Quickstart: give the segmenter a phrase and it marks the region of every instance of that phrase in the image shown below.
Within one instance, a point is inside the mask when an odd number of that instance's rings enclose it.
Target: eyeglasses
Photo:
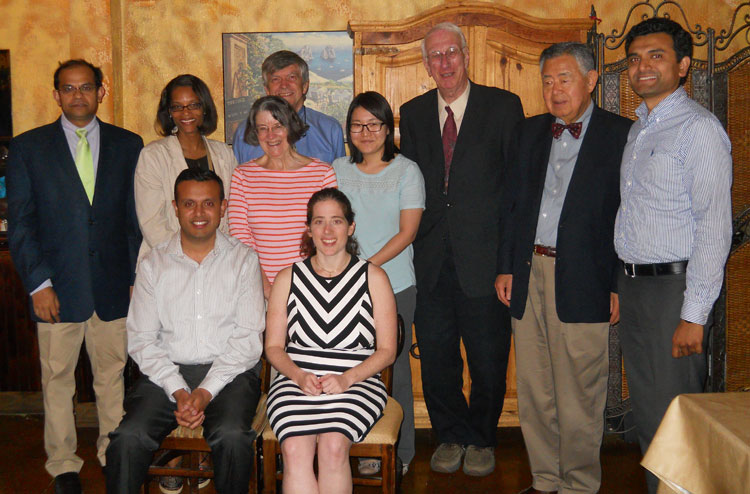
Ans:
[[[202,104],[199,102],[194,102],[189,104],[185,105],[174,104],[169,106],[169,111],[172,113],[183,111],[187,109],[193,111],[202,109]]]
[[[355,123],[351,123],[349,127],[351,133],[360,133],[367,129],[371,133],[375,133],[380,131],[385,124],[382,122],[372,122],[367,124]]]
[[[282,134],[286,129],[282,124],[278,123],[271,127],[263,126],[258,126],[256,129],[256,134],[261,135],[265,135],[269,133],[278,134]]]
[[[455,46],[450,46],[445,52],[437,51],[433,51],[428,54],[428,58],[429,62],[441,62],[443,57],[445,57],[450,61],[454,60],[462,51],[461,49]]]
[[[64,85],[60,87],[57,91],[67,95],[75,93],[77,91],[83,94],[91,94],[97,90],[97,86],[94,84],[87,83],[79,86],[68,85]]]

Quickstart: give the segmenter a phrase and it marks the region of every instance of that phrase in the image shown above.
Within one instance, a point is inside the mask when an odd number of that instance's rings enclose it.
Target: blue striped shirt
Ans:
[[[680,86],[676,91],[664,99],[650,113],[643,102],[636,111],[637,120],[631,128],[623,155],[620,190],[621,202],[615,225],[615,248],[620,258],[627,263],[647,264],[689,260],[686,277],[687,283],[680,317],[689,322],[704,324],[721,289],[724,265],[731,245],[732,225],[730,192],[732,179],[731,145],[726,133],[714,115],[687,96]]]

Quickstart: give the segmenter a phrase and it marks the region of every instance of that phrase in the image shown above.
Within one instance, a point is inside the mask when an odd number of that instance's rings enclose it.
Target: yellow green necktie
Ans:
[[[95,183],[93,163],[93,159],[90,147],[86,137],[87,133],[87,129],[77,129],[76,132],[79,138],[76,148],[75,162],[81,180],[87,195],[90,203],[92,203],[93,199]]]

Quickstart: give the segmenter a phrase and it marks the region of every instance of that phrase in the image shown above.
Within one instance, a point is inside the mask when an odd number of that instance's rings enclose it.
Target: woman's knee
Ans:
[[[317,449],[319,462],[324,462],[334,464],[348,462],[349,453],[352,443],[350,439],[339,433],[328,433],[319,435]]]
[[[315,453],[315,436],[298,436],[285,439],[281,444],[281,450],[284,460],[285,465],[301,465],[309,463],[311,466]]]

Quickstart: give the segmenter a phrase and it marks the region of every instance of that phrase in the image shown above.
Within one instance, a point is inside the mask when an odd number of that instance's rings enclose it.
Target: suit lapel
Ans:
[[[435,183],[440,184],[440,190],[442,191],[444,176],[444,165],[445,161],[442,144],[442,131],[440,127],[440,123],[437,99],[437,90],[433,90],[426,99],[426,106],[423,111],[426,118],[422,121],[426,123],[426,142],[434,142],[438,144],[431,147],[430,151],[431,155],[429,162],[435,164],[434,169],[430,172],[434,175]]]
[[[470,145],[474,136],[481,135],[480,131],[484,125],[483,110],[483,100],[479,92],[474,84],[470,82],[471,86],[469,96],[456,143],[452,160],[452,164],[460,163],[462,156]],[[442,163],[445,162],[443,157]],[[485,107],[484,111],[488,110]]]
[[[554,122],[554,117],[548,114],[548,118],[544,119],[541,127],[537,129],[537,135],[534,141],[540,144],[534,148],[532,155],[532,176],[531,178],[535,192],[535,203],[538,216],[538,211],[540,207],[545,183],[547,170],[549,163],[552,141],[553,138],[550,129],[552,122]]]
[[[582,197],[591,192],[585,189],[596,185],[591,182],[592,172],[592,168],[596,166],[597,161],[594,155],[598,147],[598,143],[603,141],[603,134],[601,126],[598,121],[600,117],[599,108],[595,105],[593,109],[591,117],[578,154],[561,212],[560,219],[561,223],[567,216],[569,210],[576,208],[569,205],[578,197]]]
[[[79,175],[76,165],[63,129],[61,118],[55,124],[53,143],[53,152],[57,162],[65,175],[70,179],[70,186],[71,192],[75,194],[79,200],[84,200],[88,204],[88,198]]]

